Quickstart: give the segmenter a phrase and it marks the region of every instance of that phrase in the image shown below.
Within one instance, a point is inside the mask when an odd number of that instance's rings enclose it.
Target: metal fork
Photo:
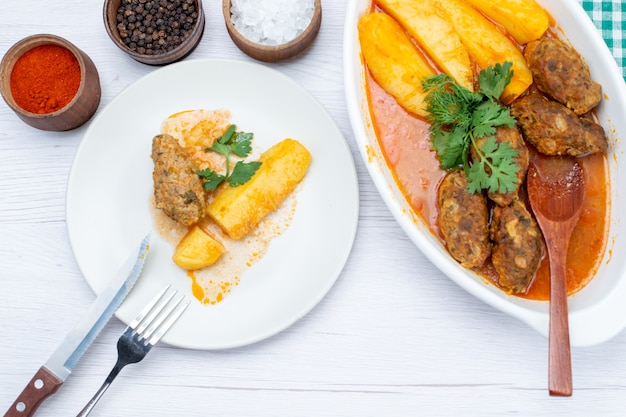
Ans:
[[[171,285],[167,285],[133,320],[119,339],[117,343],[118,357],[117,362],[103,384],[88,403],[76,417],[83,417],[88,415],[105,392],[122,369],[127,365],[141,361],[151,349],[169,329],[182,314],[189,304],[189,300],[182,303],[185,297],[181,296],[171,304],[170,302],[178,290],[174,290],[169,296],[165,297]],[[163,313],[164,307],[168,308]]]

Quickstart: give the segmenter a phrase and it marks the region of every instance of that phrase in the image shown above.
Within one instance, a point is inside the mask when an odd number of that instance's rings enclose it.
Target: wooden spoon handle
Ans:
[[[558,250],[549,251],[550,261],[550,291],[551,295],[550,302],[549,352],[549,393],[553,396],[571,396],[573,391],[568,317],[568,309],[566,291],[566,254]]]

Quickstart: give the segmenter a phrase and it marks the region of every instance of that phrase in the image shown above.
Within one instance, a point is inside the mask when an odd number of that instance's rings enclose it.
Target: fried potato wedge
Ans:
[[[459,35],[463,43],[467,48],[471,58],[481,69],[485,69],[498,63],[511,62],[514,73],[510,83],[503,92],[501,99],[506,105],[511,102],[525,91],[532,83],[532,75],[521,52],[509,38],[504,34],[490,21],[471,6],[458,0],[433,0],[435,7],[445,13]]]
[[[539,39],[549,27],[549,16],[545,10],[534,0],[464,0],[468,3],[505,28],[510,35],[520,44],[525,44],[533,40]]]
[[[206,267],[215,263],[226,250],[222,243],[217,240],[212,236],[196,225],[192,227],[179,243],[176,248],[172,259],[181,268],[187,270],[197,270]]]
[[[266,215],[278,208],[285,199],[303,179],[310,165],[311,155],[307,149],[299,142],[293,139],[285,139],[265,151],[259,159],[262,164],[250,180],[243,184],[235,187],[227,185],[221,189],[209,205],[207,210],[208,214],[231,239],[240,239],[257,226]]]
[[[381,13],[365,14],[359,21],[358,30],[360,43],[363,57],[373,77],[383,89],[394,97],[400,105],[410,112],[424,117],[428,114],[425,109],[424,100],[425,94],[421,87],[421,81],[425,76],[433,75],[434,71],[414,45],[400,24],[387,14]]]
[[[459,84],[473,91],[473,73],[469,53],[451,24],[445,17],[439,14],[432,4],[433,0],[379,0],[378,5],[387,13],[395,18],[443,72],[451,76]]]

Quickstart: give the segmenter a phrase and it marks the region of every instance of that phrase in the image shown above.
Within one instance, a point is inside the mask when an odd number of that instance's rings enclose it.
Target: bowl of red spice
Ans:
[[[0,91],[7,104],[24,122],[36,128],[49,131],[66,131],[79,127],[89,120],[97,110],[101,96],[101,90],[98,72],[92,60],[81,50],[67,40],[58,36],[49,34],[39,34],[30,36],[19,41],[8,50],[0,63]]]
[[[105,0],[103,12],[106,31],[114,44],[137,61],[151,65],[164,65],[183,59],[195,49],[202,37],[205,25],[205,19],[201,0]]]

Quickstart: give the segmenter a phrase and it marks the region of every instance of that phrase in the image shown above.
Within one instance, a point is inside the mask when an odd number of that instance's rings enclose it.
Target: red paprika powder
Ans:
[[[62,46],[49,44],[37,46],[23,54],[15,63],[10,78],[11,93],[17,105],[28,112],[42,114],[51,113],[64,107],[74,98],[80,85],[81,71],[78,61],[71,51]]]

